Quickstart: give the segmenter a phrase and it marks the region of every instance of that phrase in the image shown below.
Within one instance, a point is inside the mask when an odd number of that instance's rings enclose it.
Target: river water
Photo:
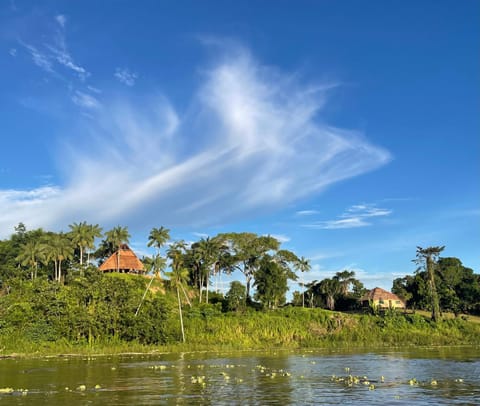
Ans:
[[[480,348],[425,348],[393,351],[339,352],[318,350],[200,353],[82,357],[71,356],[31,359],[0,358],[0,405],[170,405],[315,405],[343,404],[422,405],[480,405]]]

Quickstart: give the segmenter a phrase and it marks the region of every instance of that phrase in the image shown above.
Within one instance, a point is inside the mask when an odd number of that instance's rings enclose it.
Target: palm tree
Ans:
[[[208,298],[210,274],[211,267],[217,262],[220,245],[215,240],[208,237],[207,238],[203,238],[199,241],[197,250],[199,255],[202,259],[202,264],[205,271],[206,299],[206,303],[208,303]],[[202,278],[200,277],[201,282],[199,286],[203,286]]]
[[[334,310],[335,306],[335,301],[336,297],[341,290],[340,283],[335,278],[329,279],[328,278],[323,280],[319,284],[319,288],[320,292],[326,296],[326,304],[328,309]]]
[[[348,292],[350,287],[353,283],[357,281],[355,278],[355,272],[353,271],[343,270],[345,271],[337,272],[336,274],[333,278],[337,280],[339,282],[340,286],[340,292],[343,296],[347,295]]]
[[[94,239],[101,236],[101,229],[98,224],[94,225],[90,225],[85,222],[75,223],[69,225],[70,229],[71,229],[70,234],[72,242],[79,248],[80,254],[80,266],[83,267],[83,261],[84,253],[87,248],[94,248]]]
[[[310,261],[302,256],[299,260],[294,263],[294,268],[302,273],[307,272],[311,270],[311,266]],[[302,282],[298,283],[303,287],[302,292],[302,307],[305,307],[305,291],[304,287],[305,285],[302,280]]]
[[[445,246],[440,246],[424,248],[417,246],[416,257],[413,261],[423,267],[426,271],[432,311],[431,319],[435,322],[440,321],[440,309],[438,293],[436,289],[435,278],[436,271],[438,267],[437,262],[440,252],[444,250]]]
[[[93,250],[95,247],[95,239],[97,238],[101,238],[102,236],[102,228],[97,224],[93,225],[93,224],[89,225],[88,224],[89,230],[89,235],[88,244],[86,245],[86,249],[88,249],[87,256],[87,264],[91,263],[90,262],[90,250]]]
[[[117,272],[119,271],[120,259],[120,253],[122,244],[127,243],[128,245],[129,241],[130,235],[127,227],[116,226],[111,230],[106,232],[105,235],[107,242],[111,243],[113,247],[117,249]]]
[[[147,245],[149,247],[153,246],[158,249],[157,250],[157,254],[159,254],[161,247],[163,247],[170,238],[169,234],[170,230],[162,226],[159,228],[153,228],[150,233],[149,237],[149,241]]]
[[[185,248],[185,243],[182,241],[172,244],[167,252],[167,256],[171,259],[171,267],[172,271],[165,274],[169,277],[171,285],[176,288],[179,313],[182,337],[183,342],[185,342],[185,334],[184,330],[182,308],[180,296],[180,289],[182,289],[188,300],[185,290],[183,285],[187,283],[189,274],[187,269],[183,267],[183,256]]]
[[[152,257],[147,257],[143,259],[143,262],[149,270],[149,271],[153,273],[150,281],[144,293],[137,309],[135,313],[135,317],[137,316],[141,306],[146,296],[147,292],[148,292],[153,281],[157,276],[159,277],[160,273],[163,272],[166,267],[166,262],[165,258],[161,257],[161,256],[157,254]]]
[[[16,260],[19,261],[22,266],[29,266],[31,270],[31,276],[32,280],[37,277],[38,265],[45,257],[45,245],[38,241],[29,241],[22,246],[20,254],[17,256]]]
[[[63,233],[59,233],[48,236],[45,241],[45,247],[44,249],[45,255],[44,259],[47,263],[53,260],[54,264],[54,279],[60,283],[62,279],[62,262],[69,259],[73,258],[74,247],[71,241],[68,236]]]

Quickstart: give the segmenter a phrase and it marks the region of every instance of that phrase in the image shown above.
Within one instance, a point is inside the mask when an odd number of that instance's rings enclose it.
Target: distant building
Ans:
[[[144,266],[143,264],[129,247],[127,244],[121,244],[120,249],[110,256],[99,268],[101,271],[108,272],[136,273],[144,273]]]
[[[369,307],[373,304],[378,310],[393,309],[405,309],[405,302],[396,295],[381,288],[377,287],[364,294],[360,300],[363,307]]]

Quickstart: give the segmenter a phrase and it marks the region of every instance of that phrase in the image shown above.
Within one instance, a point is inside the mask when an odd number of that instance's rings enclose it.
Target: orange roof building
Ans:
[[[396,295],[381,288],[376,287],[365,294],[360,300],[364,306],[369,306],[371,303],[379,309],[399,308],[403,309],[406,307],[404,302]]]
[[[129,247],[127,244],[122,244],[119,250],[111,255],[101,266],[100,264],[99,270],[106,272],[114,272],[112,271],[135,273],[144,273],[144,266],[143,264]]]

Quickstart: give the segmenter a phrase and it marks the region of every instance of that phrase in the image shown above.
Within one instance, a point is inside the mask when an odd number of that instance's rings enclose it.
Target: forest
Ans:
[[[410,325],[432,328],[438,333],[441,325],[455,336],[451,342],[461,342],[478,333],[478,326],[443,324],[442,313],[451,312],[466,319],[470,315],[480,315],[480,276],[462,265],[460,259],[439,257],[443,247],[417,248],[413,274],[393,280],[392,291],[407,303],[410,313],[388,312],[379,316],[374,309],[361,308],[359,299],[368,291],[351,270],[339,271],[331,278],[305,283],[305,275],[311,268],[309,260],[281,247],[281,243],[272,236],[262,236],[252,233],[223,233],[188,244],[183,241],[170,241],[170,230],[163,227],[153,228],[148,237],[148,245],[156,252],[141,259],[145,271],[136,273],[102,272],[97,268],[124,245],[129,243],[130,236],[127,228],[119,226],[104,232],[100,226],[81,222],[70,224],[68,232],[57,233],[41,229],[27,230],[24,224],[19,224],[10,238],[0,241],[0,346],[13,348],[21,342],[32,346],[63,342],[64,346],[77,345],[132,343],[152,345],[192,341],[193,332],[198,343],[208,342],[213,335],[217,343],[223,341],[218,331],[223,331],[226,342],[253,345],[274,341],[278,344],[285,344],[285,340],[298,343],[353,342],[371,342],[383,337],[382,343],[390,342],[393,328],[405,332],[404,340],[411,339]],[[242,281],[232,281],[224,295],[218,287],[222,278],[235,272],[243,277]],[[419,337],[428,344],[433,337],[448,341],[449,334],[437,335],[419,330]],[[426,324],[411,311],[426,310],[432,313],[432,324]],[[287,303],[288,281],[296,281],[302,289],[292,292],[292,300]],[[280,323],[271,326],[273,332],[267,333],[268,323]],[[383,331],[372,338],[373,330]],[[374,313],[374,320],[364,313]]]

